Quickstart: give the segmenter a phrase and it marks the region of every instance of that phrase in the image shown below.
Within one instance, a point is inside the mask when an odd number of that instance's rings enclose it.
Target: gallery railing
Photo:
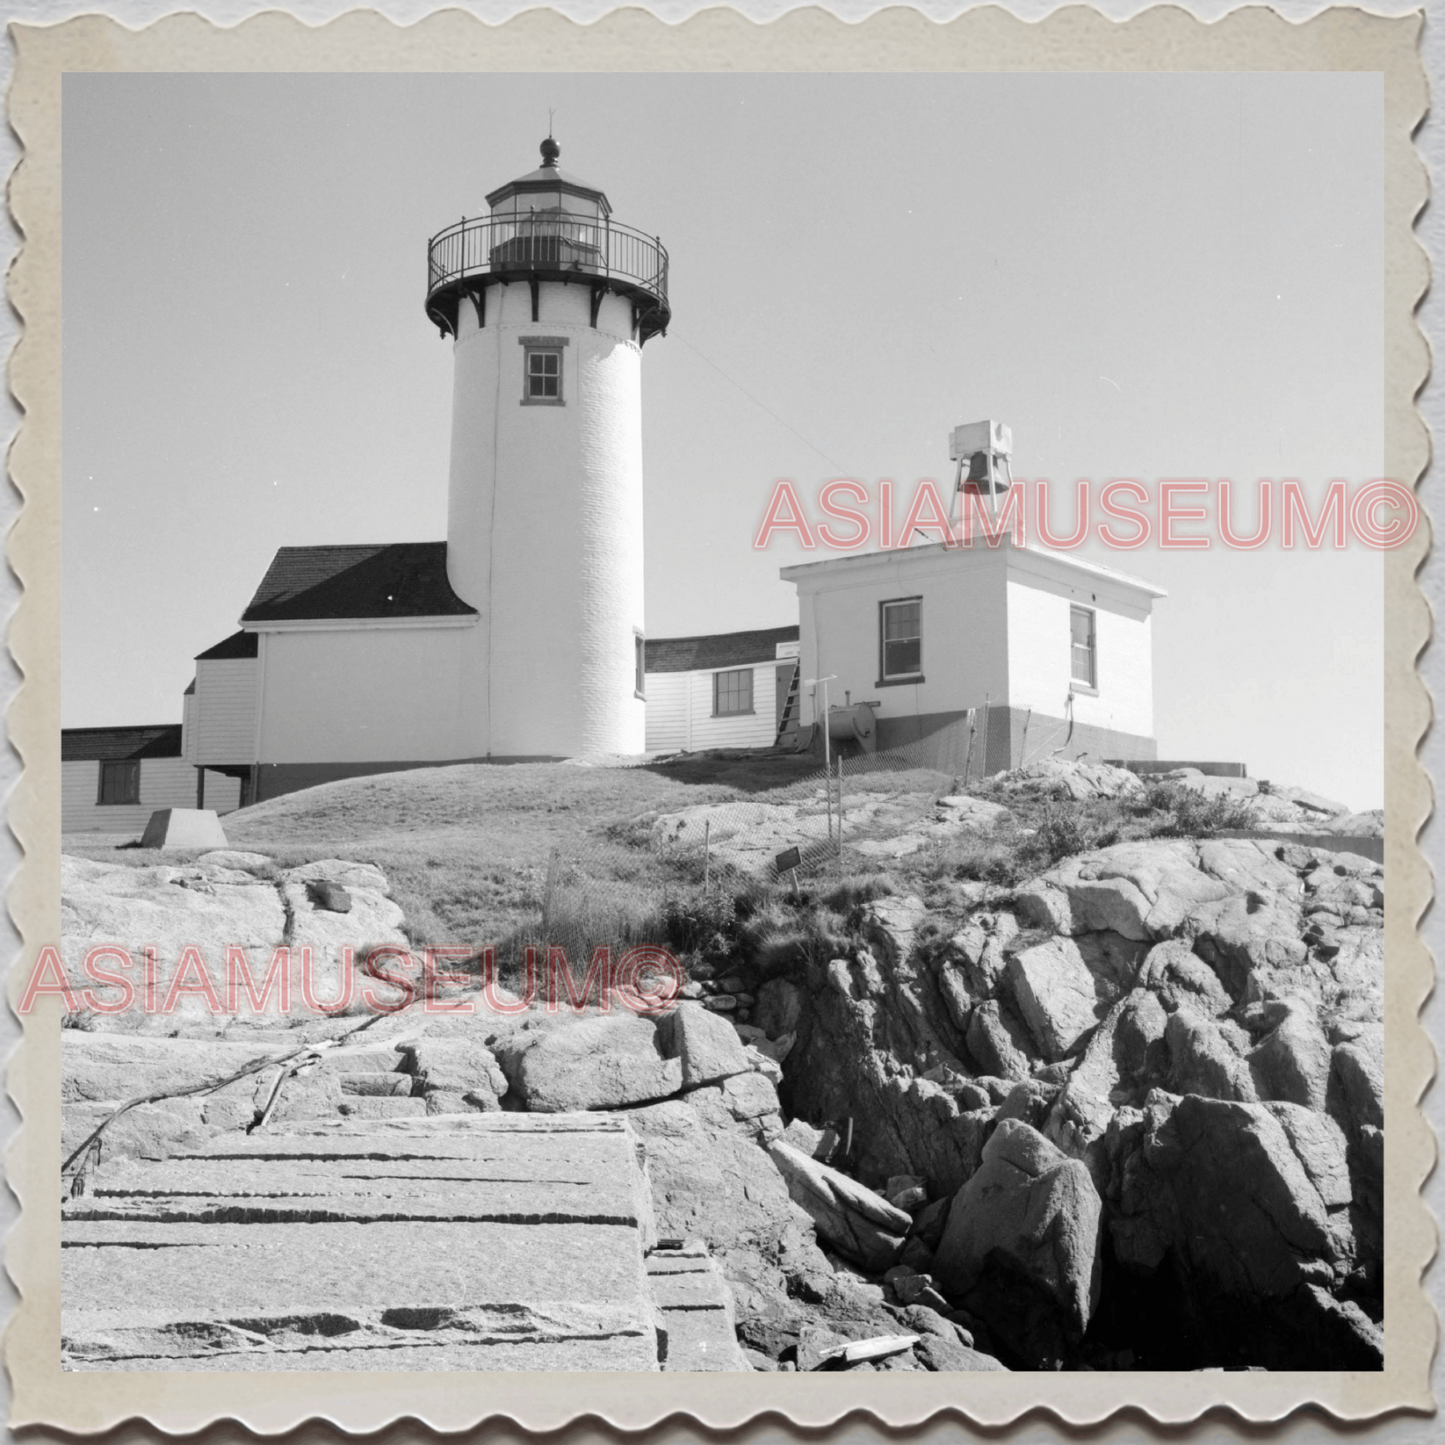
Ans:
[[[428,249],[428,299],[459,280],[479,275],[524,272],[562,272],[596,276],[646,293],[667,307],[668,254],[658,239],[613,221],[570,216],[518,214],[461,220],[431,237]]]

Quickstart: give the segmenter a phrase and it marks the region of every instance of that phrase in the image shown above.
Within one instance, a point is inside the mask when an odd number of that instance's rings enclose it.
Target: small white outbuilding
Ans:
[[[958,770],[970,755],[975,770],[992,773],[1052,754],[1134,760],[1156,758],[1152,696],[1152,608],[1165,589],[1097,563],[1031,546],[1017,547],[1006,535],[998,544],[944,547],[943,543],[844,556],[783,568],[780,575],[798,587],[803,678],[829,677],[828,705],[871,708],[878,749],[910,748],[919,764]],[[804,689],[802,723],[819,722],[824,701],[818,689]]]

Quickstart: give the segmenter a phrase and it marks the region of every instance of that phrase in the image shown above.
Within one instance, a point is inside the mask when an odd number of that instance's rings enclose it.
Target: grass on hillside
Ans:
[[[504,978],[515,975],[527,942],[563,945],[577,969],[599,944],[619,949],[641,942],[667,944],[706,968],[743,951],[766,962],[780,962],[797,949],[841,946],[842,921],[866,897],[909,890],[946,906],[950,883],[972,879],[1011,887],[1078,852],[1134,837],[1203,835],[1247,821],[1232,799],[1207,799],[1172,784],[1156,784],[1126,799],[1071,803],[1023,796],[986,781],[970,790],[1008,806],[1011,818],[988,833],[965,833],[887,863],[846,851],[805,880],[803,890],[748,879],[715,860],[705,892],[701,855],[658,853],[649,841],[655,817],[700,804],[796,800],[819,785],[817,761],[807,757],[692,757],[644,767],[590,767],[565,764],[463,765],[379,775],[322,785],[229,814],[223,823],[231,847],[265,853],[283,867],[333,856],[374,863],[386,872],[413,945],[495,947]],[[896,815],[900,830],[954,786],[951,778],[926,770],[880,769],[847,776],[847,795],[884,795],[878,822]],[[89,837],[66,839],[67,852],[139,866],[156,863],[155,853]]]

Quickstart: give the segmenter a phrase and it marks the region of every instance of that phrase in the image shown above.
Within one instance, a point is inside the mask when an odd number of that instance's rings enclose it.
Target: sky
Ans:
[[[1297,478],[1316,502],[1328,481],[1368,482],[1383,469],[1382,92],[1376,75],[549,75],[545,76],[67,75],[63,119],[63,725],[177,722],[195,654],[230,634],[277,546],[445,537],[452,351],[423,314],[427,237],[462,216],[484,213],[486,192],[535,167],[551,113],[564,168],[607,190],[615,219],[661,237],[670,254],[673,324],[643,352],[647,633],[659,637],[796,623],[796,597],[777,569],[816,557],[782,536],[761,552],[751,542],[776,481],[790,479],[808,500],[829,479],[891,480],[904,500],[923,477],[951,484],[950,429],[989,416],[1012,426],[1016,478],[1047,479],[1070,500],[1077,479],[1232,478],[1249,498],[1260,478]],[[1383,802],[1383,565],[1367,548],[1118,552],[1091,542],[1080,553],[1167,587],[1155,613],[1155,719],[1160,756],[1245,761],[1251,775],[1302,784],[1361,809]]]

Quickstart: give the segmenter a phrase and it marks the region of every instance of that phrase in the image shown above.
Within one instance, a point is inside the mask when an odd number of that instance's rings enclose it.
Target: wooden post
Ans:
[[[969,709],[970,722],[968,746],[966,755],[963,781],[965,788],[969,785],[974,744],[976,709]]]
[[[550,923],[556,879],[558,869],[559,849],[554,847],[550,854],[542,910],[542,923],[543,943],[550,947],[552,941],[550,937]]]
[[[840,753],[837,764],[838,800],[838,821],[837,852],[841,857],[841,848],[843,836],[843,757]]]
[[[705,831],[704,835],[705,857],[704,889],[706,898],[709,892],[710,872],[710,818],[705,820]]]

